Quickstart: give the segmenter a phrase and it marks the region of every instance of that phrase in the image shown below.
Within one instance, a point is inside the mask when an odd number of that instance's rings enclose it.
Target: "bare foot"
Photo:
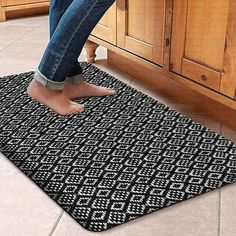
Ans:
[[[106,87],[98,86],[94,84],[89,83],[85,81],[80,84],[76,85],[68,84],[65,85],[63,90],[65,95],[70,99],[74,99],[82,97],[101,96],[113,95],[115,94],[115,90]]]
[[[73,102],[66,96],[65,95],[62,90],[52,90],[47,88],[42,85],[37,81],[34,78],[30,83],[27,89],[27,92],[30,97],[44,105],[45,105],[60,115],[67,115],[76,114],[82,112],[84,109],[84,105]]]

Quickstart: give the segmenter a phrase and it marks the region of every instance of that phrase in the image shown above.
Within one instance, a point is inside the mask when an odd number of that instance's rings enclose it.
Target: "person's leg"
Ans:
[[[27,89],[28,95],[60,114],[69,114],[81,111],[82,106],[73,102],[69,103],[68,99],[62,91],[63,91],[65,79],[74,65],[73,63],[79,56],[83,47],[83,46],[91,32],[101,18],[107,10],[116,0],[73,0],[61,18],[44,53],[38,68],[35,73],[33,79]],[[90,89],[91,95],[95,89],[91,86],[86,85],[83,89]],[[107,89],[107,93],[110,95],[114,94],[115,90]],[[70,92],[70,87],[67,92]]]
[[[113,91],[105,87],[99,86],[86,82],[82,73],[82,69],[77,59],[76,60],[68,76],[66,77],[65,82],[64,90],[63,90],[66,96],[71,99],[80,98],[78,97],[99,96],[112,95]],[[62,1],[60,0],[51,0],[50,7],[49,17],[50,23],[50,38],[52,38],[52,36],[55,31],[60,20],[65,12],[72,2],[73,0]],[[81,86],[76,86],[79,85]]]
[[[51,40],[52,36],[56,29],[60,20],[65,12],[72,2],[74,0],[68,0],[64,1],[60,0],[52,0],[50,1],[49,16],[49,30],[50,38]],[[79,84],[85,81],[82,72],[82,68],[79,63],[77,59],[76,60],[73,64],[75,64],[74,65],[68,75],[65,80],[65,83],[72,84],[77,83],[75,84]]]
[[[35,79],[42,83],[46,87],[54,89],[62,89],[64,86],[64,81],[66,77],[74,65],[73,63],[77,60],[89,35],[98,22],[111,5],[116,1],[114,0],[73,0],[61,18],[44,53],[41,61],[38,68],[39,68],[40,73],[35,72]]]

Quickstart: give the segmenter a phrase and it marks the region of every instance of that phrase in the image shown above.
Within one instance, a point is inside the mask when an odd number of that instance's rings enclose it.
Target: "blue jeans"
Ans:
[[[34,74],[34,79],[41,83],[44,86],[50,89],[63,90],[65,83],[78,84],[84,81],[81,67],[78,61],[78,58],[82,50],[84,45],[93,29],[102,17],[114,2],[116,0],[51,0],[49,12],[50,40],[43,55],[39,65]]]

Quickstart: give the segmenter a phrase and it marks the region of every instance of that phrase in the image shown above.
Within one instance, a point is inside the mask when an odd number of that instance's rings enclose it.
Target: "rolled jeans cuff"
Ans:
[[[34,79],[44,86],[48,88],[48,89],[57,90],[61,90],[63,89],[65,84],[79,84],[85,82],[83,74],[78,74],[74,76],[67,76],[64,81],[60,82],[54,81],[48,79],[40,72],[38,68],[37,68],[34,74]]]

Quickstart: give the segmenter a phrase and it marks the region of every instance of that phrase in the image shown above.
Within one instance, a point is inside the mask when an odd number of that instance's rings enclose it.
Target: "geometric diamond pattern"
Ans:
[[[28,97],[26,89],[33,77],[34,71],[7,76],[0,78],[0,151],[7,157],[35,183],[80,224],[85,228],[92,231],[103,231],[121,224],[171,205],[207,192],[231,183],[236,180],[236,144],[178,112],[122,82],[95,66],[86,62],[81,62],[85,79],[90,82],[99,85],[114,88],[117,92],[115,96],[81,98],[76,101],[85,104],[85,110],[78,115],[62,116],[56,114],[46,107]]]

